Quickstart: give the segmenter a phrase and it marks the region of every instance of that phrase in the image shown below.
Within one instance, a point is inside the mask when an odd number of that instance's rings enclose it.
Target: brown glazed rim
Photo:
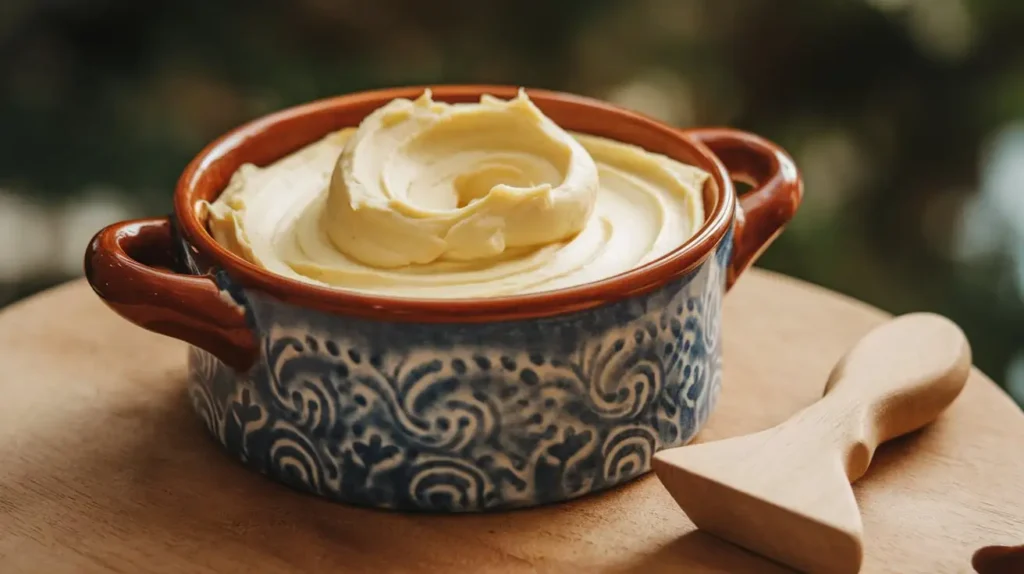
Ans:
[[[210,143],[188,164],[177,184],[173,203],[181,234],[198,253],[200,260],[226,270],[231,278],[247,288],[257,290],[293,305],[364,318],[399,321],[471,323],[554,316],[588,309],[651,291],[691,271],[710,254],[732,225],[737,201],[732,181],[719,158],[701,143],[687,137],[685,133],[647,117],[595,99],[542,89],[525,89],[535,104],[565,129],[618,139],[708,170],[718,190],[701,228],[688,241],[664,256],[645,265],[605,279],[563,289],[520,295],[489,298],[453,299],[400,298],[366,294],[338,288],[320,286],[274,274],[237,256],[215,241],[194,209],[199,200],[211,201],[222,192],[228,178],[244,161],[265,165],[341,127],[357,125],[360,118],[394,98],[417,98],[428,87],[436,100],[451,102],[476,101],[484,93],[503,98],[514,97],[519,87],[495,85],[440,86],[415,86],[367,91],[315,101],[270,114],[236,128]],[[323,116],[325,123],[298,130],[294,127],[315,116]],[[705,188],[705,206],[710,202]]]

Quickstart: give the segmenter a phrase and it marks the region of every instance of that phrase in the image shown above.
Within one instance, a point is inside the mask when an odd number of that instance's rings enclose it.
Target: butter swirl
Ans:
[[[347,256],[373,267],[394,268],[440,260],[469,260],[494,258],[509,248],[540,246],[569,238],[582,230],[595,204],[599,186],[597,165],[577,141],[541,113],[522,91],[518,98],[505,102],[486,95],[477,106],[453,106],[433,102],[428,91],[415,101],[397,99],[370,114],[360,125],[341,154],[329,186],[323,226],[335,247]]]
[[[708,173],[633,145],[565,131],[539,111],[524,92],[506,102],[486,95],[476,104],[447,104],[433,101],[429,90],[416,100],[396,99],[372,113],[356,128],[341,129],[264,168],[243,164],[216,202],[203,205],[213,238],[233,252],[273,272],[296,279],[350,290],[401,297],[444,298],[487,297],[557,289],[603,279],[655,260],[688,240],[704,221],[702,192]]]

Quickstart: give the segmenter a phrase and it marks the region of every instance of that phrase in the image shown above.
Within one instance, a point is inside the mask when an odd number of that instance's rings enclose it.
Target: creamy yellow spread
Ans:
[[[416,100],[396,99],[374,111],[358,127],[338,130],[268,166],[242,165],[216,202],[202,205],[213,237],[232,252],[274,273],[316,284],[381,295],[421,298],[491,297],[557,289],[600,280],[633,269],[665,255],[689,239],[704,222],[702,191],[707,172],[629,144],[563,130],[534,105],[523,90],[510,101],[483,96],[479,103],[449,104],[433,101],[428,90]]]

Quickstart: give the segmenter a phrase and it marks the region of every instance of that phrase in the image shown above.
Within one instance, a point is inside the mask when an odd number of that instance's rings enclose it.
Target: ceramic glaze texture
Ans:
[[[290,305],[233,284],[226,274],[217,273],[219,286],[243,306],[261,345],[261,356],[247,373],[238,373],[207,352],[190,346],[189,378],[192,403],[210,431],[230,453],[257,470],[301,490],[344,502],[386,508],[459,512],[522,507],[569,499],[616,485],[649,471],[653,452],[689,442],[707,420],[721,388],[721,303],[732,242],[731,231],[693,272],[649,293],[569,315],[501,323],[415,324],[354,319]],[[198,272],[187,247],[183,250],[192,272]]]

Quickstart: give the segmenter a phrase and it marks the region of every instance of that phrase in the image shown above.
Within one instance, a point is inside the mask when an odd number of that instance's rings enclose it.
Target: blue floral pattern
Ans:
[[[709,417],[721,388],[721,301],[732,236],[725,237],[714,254],[690,274],[650,293],[566,316],[489,324],[415,324],[380,322],[333,316],[283,303],[260,293],[241,289],[224,273],[216,273],[218,284],[244,306],[263,346],[260,360],[248,373],[237,373],[203,350],[190,347],[189,376],[191,402],[211,433],[232,453],[252,468],[299,489],[348,503],[396,509],[459,512],[523,507],[568,499],[620,484],[648,471],[654,451],[689,442]],[[188,246],[181,244],[189,267],[195,269]]]

